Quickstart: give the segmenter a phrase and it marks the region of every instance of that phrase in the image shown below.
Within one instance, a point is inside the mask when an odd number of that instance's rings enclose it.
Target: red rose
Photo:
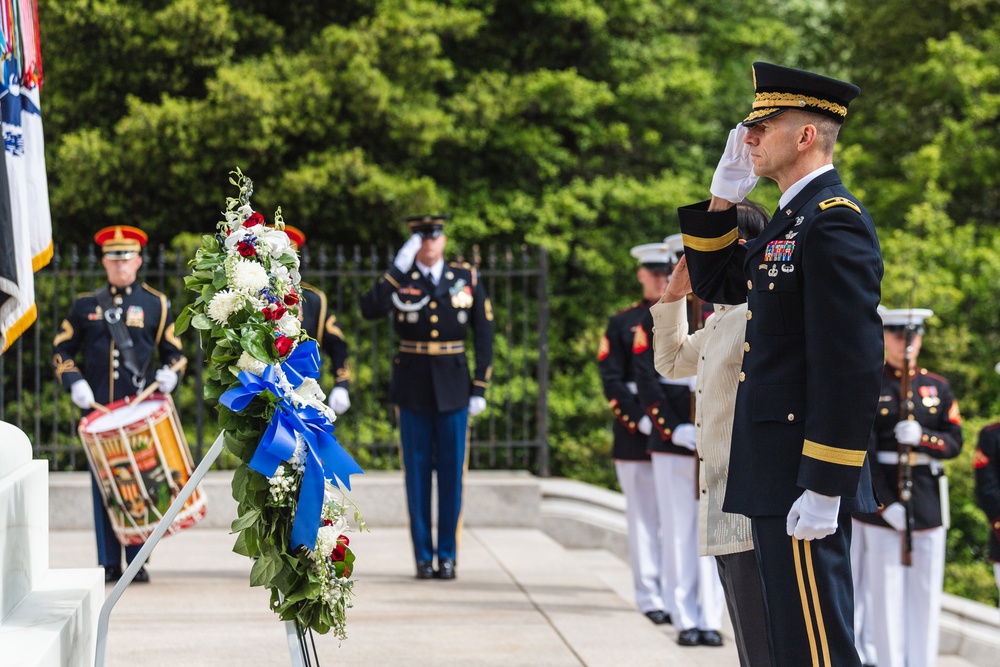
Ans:
[[[287,309],[283,306],[279,304],[270,304],[261,310],[266,320],[273,321],[279,320],[287,313]]]
[[[239,254],[243,257],[253,257],[256,255],[256,251],[255,247],[251,244],[245,241],[240,241],[237,245],[237,250]]]
[[[293,290],[288,293],[284,298],[284,303],[289,306],[295,306],[299,301],[299,295]]]
[[[294,345],[294,342],[288,337],[280,334],[275,340],[274,345],[279,356],[279,357],[283,357],[290,352]]]
[[[348,536],[341,534],[338,539],[338,542],[342,542],[345,545],[349,545],[350,542]]]
[[[346,554],[346,546],[338,543],[331,553],[331,560],[334,562],[340,562],[345,560]]]
[[[258,212],[254,212],[244,221],[243,226],[246,227],[251,227],[255,225],[264,225],[264,219],[262,215]]]
[[[329,519],[323,519],[321,525],[325,527],[328,526],[333,525],[333,521]]]

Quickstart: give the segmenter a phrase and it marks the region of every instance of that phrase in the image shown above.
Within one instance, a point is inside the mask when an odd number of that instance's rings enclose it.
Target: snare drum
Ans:
[[[92,470],[98,481],[102,497],[114,531],[120,543],[127,546],[142,544],[152,534],[163,515],[189,479],[193,469],[189,448],[176,416],[176,409],[169,395],[154,393],[146,400],[134,405],[122,400],[109,404],[110,413],[95,411],[80,421],[78,429]],[[192,526],[205,516],[206,497],[199,484],[171,524],[165,535],[169,535]]]

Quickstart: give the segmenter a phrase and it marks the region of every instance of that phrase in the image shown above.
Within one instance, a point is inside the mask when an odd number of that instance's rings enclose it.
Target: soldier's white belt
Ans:
[[[401,353],[415,354],[438,355],[444,355],[464,353],[465,349],[464,341],[415,341],[401,340],[399,349]]]
[[[943,467],[941,462],[925,453],[914,452],[910,454],[910,466],[930,466],[935,474],[939,474]],[[898,465],[903,455],[897,452],[887,451],[878,451],[876,457],[877,463],[888,465]]]

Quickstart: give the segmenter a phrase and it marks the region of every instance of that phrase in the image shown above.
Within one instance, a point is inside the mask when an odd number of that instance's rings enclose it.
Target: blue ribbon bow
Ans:
[[[296,407],[289,399],[279,382],[279,368],[292,387],[297,387],[307,378],[318,379],[321,362],[316,341],[310,340],[297,346],[284,362],[266,368],[260,377],[243,370],[239,375],[240,386],[230,389],[220,397],[220,403],[237,413],[246,408],[254,397],[267,390],[278,398],[275,412],[248,465],[252,469],[271,478],[279,466],[291,459],[296,451],[298,433],[305,444],[305,457],[301,463],[303,474],[290,539],[291,550],[303,545],[314,550],[322,512],[326,480],[336,480],[350,490],[350,475],[364,472],[333,436],[334,426],[325,413],[313,407]]]

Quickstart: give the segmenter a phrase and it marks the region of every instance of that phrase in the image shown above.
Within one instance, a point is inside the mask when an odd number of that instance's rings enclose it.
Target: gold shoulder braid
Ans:
[[[833,207],[840,206],[844,206],[850,208],[860,215],[861,211],[860,207],[852,201],[843,197],[834,197],[819,203],[820,210],[826,210]]]

